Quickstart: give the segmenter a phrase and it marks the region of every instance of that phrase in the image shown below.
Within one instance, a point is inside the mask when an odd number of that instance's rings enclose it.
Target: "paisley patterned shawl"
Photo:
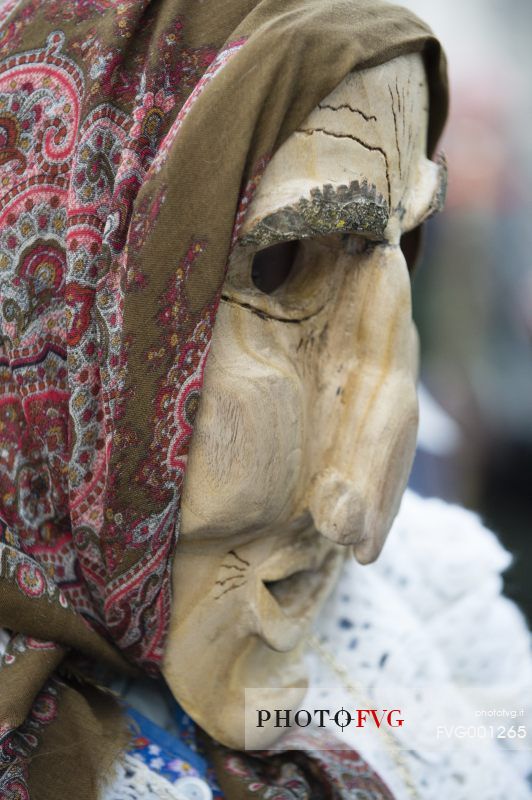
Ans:
[[[84,753],[79,731],[91,726],[105,736],[89,692],[67,685],[64,664],[79,675],[94,661],[125,669],[129,663],[155,674],[162,657],[170,607],[170,570],[179,524],[180,495],[210,339],[230,248],[268,158],[318,103],[353,69],[376,65],[407,51],[424,53],[431,91],[430,150],[441,132],[447,103],[444,56],[429,29],[408,11],[372,0],[3,0],[0,4],[0,624],[11,636],[0,668],[0,797],[27,798],[32,754],[41,752],[44,733],[65,724]]]

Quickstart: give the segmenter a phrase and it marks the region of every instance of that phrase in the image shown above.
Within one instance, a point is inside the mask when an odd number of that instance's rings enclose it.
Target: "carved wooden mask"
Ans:
[[[223,743],[242,747],[244,687],[305,686],[302,649],[309,626],[335,582],[345,556],[353,552],[362,564],[377,558],[399,505],[414,455],[417,426],[417,336],[412,322],[409,265],[420,224],[443,204],[445,167],[427,159],[428,88],[420,55],[410,55],[349,76],[316,109],[271,159],[251,205],[231,260],[216,323],[191,450],[183,500],[181,534],[174,563],[174,605],[163,673],[177,699],[201,726]]]

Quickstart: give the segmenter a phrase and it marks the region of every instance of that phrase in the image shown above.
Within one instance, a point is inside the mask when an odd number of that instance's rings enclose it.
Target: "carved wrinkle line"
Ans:
[[[308,315],[303,317],[293,318],[289,318],[270,314],[250,304],[236,300],[224,294],[221,295],[221,300],[248,310],[265,320],[271,320],[294,324],[298,324],[306,321],[316,316],[325,308],[325,303],[315,311]]]
[[[343,109],[347,109],[354,113],[358,114],[363,117],[365,121],[377,121],[377,117],[374,115],[369,115],[359,109],[354,107],[347,103],[344,103],[337,106],[329,105],[331,104],[319,103],[318,108],[323,110],[328,109],[335,111],[338,111]]]
[[[386,169],[386,176],[388,192],[388,204],[391,209],[391,188],[388,158],[384,149],[378,146],[370,145],[366,142],[352,134],[341,134],[329,131],[325,129],[321,128],[304,129],[300,128],[295,131],[307,135],[312,135],[315,133],[321,133],[335,138],[342,139],[348,138],[362,146],[369,151],[379,152],[384,158]]]

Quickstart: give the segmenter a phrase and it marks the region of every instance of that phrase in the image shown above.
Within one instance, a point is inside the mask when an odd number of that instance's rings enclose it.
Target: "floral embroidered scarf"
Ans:
[[[429,29],[408,11],[374,0],[1,0],[0,5],[0,625],[10,638],[0,668],[0,798],[27,798],[35,785],[35,797],[62,797],[60,772],[50,752],[69,746],[69,763],[77,767],[77,797],[95,797],[95,775],[108,769],[123,739],[108,698],[78,679],[90,674],[92,664],[157,673],[164,647],[170,607],[171,562],[179,527],[180,494],[209,345],[230,249],[238,238],[240,221],[270,156],[319,102],[353,69],[367,68],[408,52],[424,53],[431,93],[430,150],[441,132],[447,103],[444,56]]]

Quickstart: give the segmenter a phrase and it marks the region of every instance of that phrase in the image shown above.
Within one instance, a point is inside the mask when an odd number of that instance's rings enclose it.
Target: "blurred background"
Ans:
[[[523,0],[399,0],[431,25],[448,54],[451,90],[451,115],[441,146],[449,163],[449,189],[445,212],[428,223],[423,257],[414,280],[414,314],[421,336],[422,409],[419,448],[410,484],[421,494],[440,496],[475,510],[514,555],[514,563],[506,575],[506,593],[518,602],[532,623],[532,46],[532,1]]]

